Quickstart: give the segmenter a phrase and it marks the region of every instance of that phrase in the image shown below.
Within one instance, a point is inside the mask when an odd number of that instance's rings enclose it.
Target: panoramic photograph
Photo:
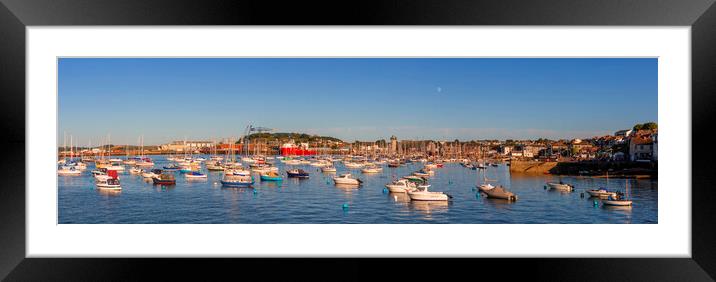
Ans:
[[[58,224],[658,224],[658,58],[58,58],[57,204]]]

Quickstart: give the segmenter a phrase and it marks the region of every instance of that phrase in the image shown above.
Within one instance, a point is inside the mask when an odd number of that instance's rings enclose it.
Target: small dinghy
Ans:
[[[309,177],[309,173],[301,169],[290,169],[292,170],[288,170],[287,173],[288,177],[303,178],[307,178]]]
[[[431,185],[418,185],[418,189],[407,192],[409,197],[410,197],[411,201],[448,201],[451,196],[442,192],[436,192],[428,191],[428,187]]]
[[[498,186],[483,192],[484,193],[490,198],[502,199],[506,200],[511,201],[517,200],[517,195],[511,192],[506,190],[503,186]]]

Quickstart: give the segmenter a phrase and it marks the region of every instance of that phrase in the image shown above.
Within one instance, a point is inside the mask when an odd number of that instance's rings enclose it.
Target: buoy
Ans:
[[[595,200],[594,199],[593,204],[596,208],[598,206],[598,202],[599,201]]]
[[[350,207],[349,206],[347,203],[344,203],[342,206],[343,209],[346,210]]]
[[[448,184],[452,184],[452,181],[449,181]]]
[[[581,198],[584,198],[584,194],[583,191],[580,195]]]
[[[476,198],[480,199],[478,198],[480,198],[480,193],[476,193]]]
[[[387,188],[383,188],[383,193],[387,193],[388,191],[388,189]]]
[[[545,185],[544,188],[545,191],[547,189],[547,185]]]

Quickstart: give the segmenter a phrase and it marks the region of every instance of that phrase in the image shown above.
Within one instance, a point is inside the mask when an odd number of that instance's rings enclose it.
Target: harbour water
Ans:
[[[453,197],[450,202],[411,202],[407,195],[386,192],[384,185],[393,179],[410,174],[423,167],[423,163],[409,163],[396,169],[386,166],[381,174],[362,174],[359,169],[348,169],[341,163],[334,163],[339,173],[349,172],[365,182],[360,188],[337,187],[330,178],[336,173],[322,173],[318,168],[307,165],[290,166],[275,162],[285,180],[278,182],[260,180],[258,174],[253,174],[256,181],[252,188],[223,188],[219,182],[223,173],[207,171],[202,165],[202,171],[208,174],[208,179],[188,181],[179,171],[175,172],[177,185],[165,186],[156,185],[138,175],[131,175],[128,169],[120,175],[122,190],[117,192],[97,190],[90,172],[95,167],[91,162],[81,176],[58,176],[58,223],[63,224],[204,224],[208,223],[231,224],[291,224],[314,223],[328,224],[339,223],[378,224],[411,223],[470,224],[658,224],[658,192],[656,180],[616,179],[578,177],[561,177],[549,175],[511,175],[506,164],[487,168],[487,176],[517,194],[519,199],[513,202],[488,198],[476,191],[476,185],[482,178],[476,170],[467,169],[456,163],[447,163],[429,179],[430,190],[446,192]],[[584,190],[602,187],[624,191],[626,181],[629,181],[630,193],[634,203],[632,207],[604,207],[599,199],[590,198]],[[543,188],[546,182],[561,181],[575,185],[575,192],[559,192]],[[309,179],[286,178],[286,169],[301,168],[310,173]],[[171,164],[164,156],[153,156],[156,168]]]

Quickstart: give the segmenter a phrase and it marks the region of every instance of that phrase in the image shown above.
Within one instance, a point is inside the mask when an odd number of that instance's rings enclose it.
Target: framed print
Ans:
[[[469,270],[476,261],[484,271],[532,273],[529,278],[556,280],[708,280],[716,274],[713,243],[711,185],[704,152],[712,103],[716,9],[711,1],[676,2],[616,1],[593,3],[418,2],[402,5],[388,2],[362,3],[348,8],[329,6],[319,13],[317,4],[289,4],[280,8],[254,2],[187,3],[3,1],[0,17],[4,42],[1,53],[6,155],[2,170],[10,173],[2,191],[3,257],[0,270],[9,280],[88,279],[145,279],[165,272],[155,266],[172,265],[179,277],[191,272],[196,260],[171,260],[175,257],[245,258],[241,261],[212,259],[210,266],[229,269],[238,262],[248,269],[275,262],[290,273],[320,265],[357,270],[365,263],[394,266],[415,276],[417,265],[445,264],[441,269]],[[477,260],[406,260],[413,257],[470,258]],[[335,260],[386,256],[392,260]],[[287,257],[318,259],[285,260],[263,260]],[[124,266],[141,271],[116,272]]]

